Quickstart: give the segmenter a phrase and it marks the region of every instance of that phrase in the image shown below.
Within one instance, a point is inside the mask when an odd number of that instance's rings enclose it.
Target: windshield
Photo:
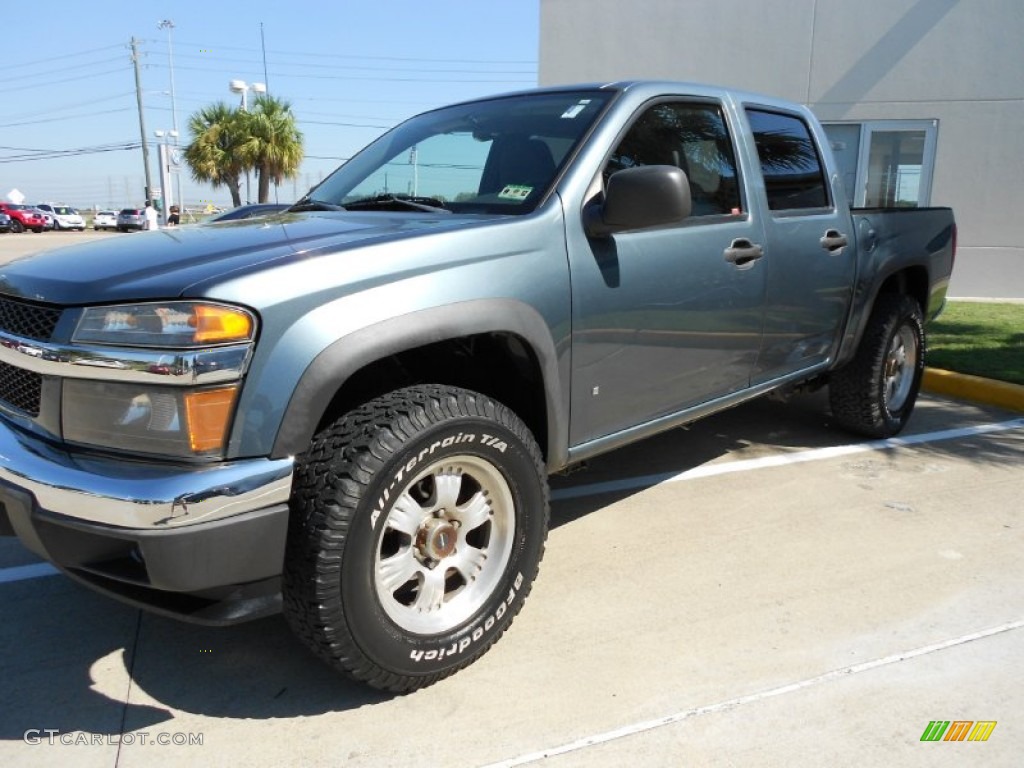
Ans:
[[[328,177],[299,203],[320,204],[363,210],[440,210],[475,213],[527,213],[537,206],[613,94],[602,90],[525,94],[453,106],[416,116],[381,137]]]

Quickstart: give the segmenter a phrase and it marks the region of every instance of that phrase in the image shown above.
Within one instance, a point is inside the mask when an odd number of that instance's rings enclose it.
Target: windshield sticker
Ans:
[[[562,119],[574,119],[590,104],[591,100],[589,99],[583,99],[565,111],[561,116]]]
[[[526,199],[534,189],[530,186],[509,184],[504,187],[498,195],[498,199],[522,201]]]

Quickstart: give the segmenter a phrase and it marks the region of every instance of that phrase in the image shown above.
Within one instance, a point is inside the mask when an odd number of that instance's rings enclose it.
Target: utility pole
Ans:
[[[134,71],[142,150],[145,175],[145,197],[147,202],[151,201],[151,192],[152,188],[150,170],[149,151],[144,119],[144,113],[138,51],[138,41],[133,37],[131,41],[132,59],[134,67]]]

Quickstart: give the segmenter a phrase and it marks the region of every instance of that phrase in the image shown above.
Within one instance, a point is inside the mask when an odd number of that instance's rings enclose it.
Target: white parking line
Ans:
[[[48,563],[36,563],[28,565],[0,569],[0,583],[8,583],[49,576],[57,574],[61,572]]]
[[[1018,620],[992,628],[866,662],[830,671],[821,675],[756,693],[709,705],[671,714],[663,717],[633,724],[580,739],[569,743],[490,764],[483,768],[511,768],[541,761],[547,758],[574,752],[683,721],[694,717],[726,711],[731,709],[883,667],[1007,632],[1024,628],[1024,620]]]
[[[1024,419],[1015,419],[1009,421],[868,442],[823,448],[703,466],[679,473],[665,473],[627,478],[560,489],[552,492],[551,500],[561,500],[634,489],[651,487],[662,484],[710,477],[727,474],[829,459],[867,452],[889,450],[897,448],[1008,431],[1024,427]]]
[[[561,500],[654,486],[661,484],[716,476],[726,474],[828,459],[855,454],[984,435],[1024,428],[1024,418],[966,428],[927,433],[864,443],[830,447],[698,467],[681,473],[666,473],[628,478],[555,490],[551,495],[552,500]],[[0,584],[53,575],[60,572],[45,562],[31,565],[0,569]]]

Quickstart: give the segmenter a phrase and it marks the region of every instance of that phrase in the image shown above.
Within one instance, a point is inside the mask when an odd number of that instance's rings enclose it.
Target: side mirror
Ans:
[[[612,174],[608,181],[603,201],[595,202],[586,208],[584,214],[584,226],[589,236],[596,237],[605,237],[617,232],[665,225],[680,222],[690,215],[692,207],[689,183],[684,171],[675,166],[663,165],[653,165],[625,169]]]

